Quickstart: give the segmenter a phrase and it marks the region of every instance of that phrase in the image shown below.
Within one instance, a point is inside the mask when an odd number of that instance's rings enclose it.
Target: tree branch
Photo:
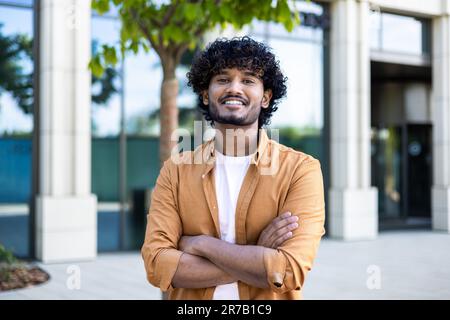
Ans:
[[[151,34],[150,34],[148,29],[144,22],[141,20],[137,13],[134,9],[130,8],[129,11],[130,14],[137,23],[139,28],[141,31],[145,36],[159,56],[161,56],[162,44],[161,37],[160,39],[160,43],[161,47],[153,40]],[[151,22],[155,24],[155,26],[159,27],[160,25],[154,18]],[[154,23],[153,20],[156,22]]]
[[[162,28],[166,26],[174,14],[179,4],[179,0],[175,1],[172,5],[171,4],[168,10],[163,18],[162,22],[160,26]]]
[[[184,52],[185,52],[189,45],[189,43],[181,43],[175,50],[175,61],[177,65],[178,65]]]

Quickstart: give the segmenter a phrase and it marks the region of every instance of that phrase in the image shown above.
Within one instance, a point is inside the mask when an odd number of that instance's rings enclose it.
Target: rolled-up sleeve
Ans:
[[[176,168],[169,158],[164,164],[157,181],[151,197],[151,203],[147,218],[147,224],[145,238],[141,251],[145,266],[148,281],[153,285],[160,288],[163,292],[172,289],[171,281],[177,269],[182,252],[178,250],[178,242],[182,234],[182,228],[176,198]]]
[[[268,283],[272,290],[278,293],[284,293],[288,291],[301,289],[305,280],[306,274],[311,270],[319,245],[321,238],[325,233],[324,225],[325,219],[325,208],[323,184],[323,179],[319,161],[311,157],[308,157],[300,163],[295,172],[284,204],[280,214],[289,211],[294,215],[299,217],[299,227],[293,231],[293,236],[277,249],[270,249],[266,248],[264,252],[264,264],[266,271]]]

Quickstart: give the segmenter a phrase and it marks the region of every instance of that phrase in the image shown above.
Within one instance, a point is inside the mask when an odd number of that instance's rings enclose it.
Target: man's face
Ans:
[[[248,126],[257,123],[261,108],[268,108],[272,94],[271,90],[264,91],[263,82],[259,77],[250,71],[233,68],[231,69],[225,69],[211,79],[208,90],[203,92],[203,100],[204,104],[209,105],[209,109],[212,120],[218,123],[239,126]]]

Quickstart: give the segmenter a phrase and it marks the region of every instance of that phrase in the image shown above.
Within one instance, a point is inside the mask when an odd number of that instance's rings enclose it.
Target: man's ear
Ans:
[[[272,97],[272,91],[273,90],[269,89],[265,91],[264,92],[261,105],[262,108],[268,108]]]
[[[204,90],[202,93],[202,97],[203,103],[204,105],[208,105],[209,103],[209,98],[207,90]]]

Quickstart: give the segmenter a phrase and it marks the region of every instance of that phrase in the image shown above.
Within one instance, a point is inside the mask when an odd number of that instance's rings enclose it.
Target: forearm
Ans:
[[[266,273],[263,260],[264,248],[260,246],[244,245],[239,245],[233,244],[211,237],[206,237],[204,241],[200,241],[198,246],[196,246],[195,253],[207,259],[235,278],[236,278],[250,285],[261,288],[268,288]]]
[[[172,280],[173,287],[178,288],[204,288],[236,282],[237,280],[214,264],[206,259],[199,256],[189,254],[184,252],[180,259],[177,270]]]

